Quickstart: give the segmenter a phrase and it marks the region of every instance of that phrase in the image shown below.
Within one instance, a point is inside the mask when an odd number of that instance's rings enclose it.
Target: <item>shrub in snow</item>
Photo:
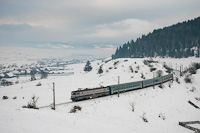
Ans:
[[[8,86],[13,85],[13,82],[5,80],[6,79],[2,79],[1,84],[3,86]]]
[[[3,96],[2,99],[5,100],[9,98],[8,96]]]
[[[173,71],[173,68],[170,68],[170,67],[165,64],[167,63],[164,63],[163,66],[163,67],[168,70],[165,72],[170,73]]]
[[[164,120],[166,119],[165,115],[161,113],[159,114],[159,118],[160,118]]]
[[[143,113],[142,117],[143,121],[147,123],[148,121],[146,117],[146,113]]]
[[[133,73],[134,71],[132,67],[133,66],[129,66],[130,71]]]
[[[118,61],[116,61],[115,60],[114,65],[116,65],[120,62]]]
[[[171,83],[168,84],[169,88],[171,88]]]
[[[186,75],[184,79],[186,83],[192,83],[192,80],[190,75]]]
[[[151,67],[150,70],[152,72],[156,70],[156,68]]]
[[[99,74],[103,73],[103,70],[101,65],[98,71],[98,75]]]
[[[21,106],[24,108],[39,109],[36,105],[37,101],[38,101],[39,97],[36,98],[36,96],[32,96],[31,100],[32,101],[28,102],[27,106]]]
[[[134,102],[130,102],[132,103],[129,103],[131,107],[132,112],[134,112],[135,107],[135,103]]]
[[[162,70],[158,70],[156,73],[157,78],[158,77],[161,77],[163,75],[163,71]]]
[[[138,71],[140,68],[139,64],[136,68],[137,68]]]
[[[176,78],[176,82],[180,84],[179,78],[177,76]]]
[[[145,60],[142,62],[146,65],[148,65],[150,63],[146,60]]]
[[[80,105],[77,105],[73,106],[73,107],[70,111],[70,113],[76,113],[77,111],[81,111],[82,107],[78,106]]]
[[[144,75],[145,74],[141,73],[141,78],[145,79]]]
[[[192,74],[196,74],[196,70],[198,70],[194,67],[196,66],[193,66],[189,68],[189,73]]]
[[[14,99],[14,100],[18,98],[16,96],[12,98]]]
[[[40,86],[43,85],[39,82],[39,84],[38,82],[36,86]]]
[[[158,87],[162,89],[163,88],[163,84],[159,84],[159,86]]]
[[[192,85],[192,89],[189,91],[193,92],[197,89],[193,86]]]
[[[109,69],[112,69],[112,67],[109,67]]]
[[[200,97],[198,98],[196,97],[195,99],[198,101],[200,101]]]

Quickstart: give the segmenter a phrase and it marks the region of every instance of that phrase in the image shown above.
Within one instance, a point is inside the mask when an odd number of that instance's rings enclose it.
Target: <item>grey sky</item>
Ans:
[[[142,35],[151,32],[155,29],[160,28],[200,16],[200,0],[126,0],[55,0],[0,0],[0,46],[5,46],[7,45],[12,46],[46,48],[60,48],[65,49],[88,48],[114,48],[117,46],[121,45],[129,40],[134,39],[134,40]]]

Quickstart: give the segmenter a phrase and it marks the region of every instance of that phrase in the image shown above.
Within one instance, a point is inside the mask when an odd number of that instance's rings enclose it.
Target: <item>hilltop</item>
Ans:
[[[169,59],[155,58],[155,62],[148,65],[144,65],[144,60],[151,60],[149,59],[138,59],[122,58],[114,60],[95,61],[91,62],[92,70],[89,72],[84,72],[85,63],[77,64],[72,64],[67,66],[68,70],[73,70],[74,75],[64,76],[50,76],[46,79],[38,79],[34,81],[23,82],[23,80],[27,80],[28,77],[24,79],[14,79],[17,80],[22,80],[22,82],[10,86],[0,87],[0,97],[7,96],[9,99],[0,99],[0,117],[1,121],[0,128],[1,132],[30,132],[67,132],[83,132],[87,133],[94,132],[115,132],[117,133],[124,132],[128,133],[153,132],[157,133],[164,132],[186,133],[190,131],[178,125],[178,121],[187,121],[200,120],[199,113],[200,110],[195,108],[188,103],[189,100],[199,106],[200,106],[199,96],[200,90],[199,77],[200,79],[200,70],[198,69],[196,73],[190,76],[193,83],[186,83],[184,79],[190,73],[186,73],[182,78],[178,74],[173,76],[177,77],[179,82],[176,81],[164,83],[162,88],[156,86],[154,90],[153,87],[125,93],[121,93],[119,98],[115,95],[104,97],[57,106],[55,111],[50,108],[50,107],[37,110],[22,108],[22,106],[26,105],[31,101],[31,97],[34,95],[39,98],[36,105],[39,107],[52,104],[53,99],[51,87],[53,82],[55,83],[56,93],[56,103],[70,102],[71,91],[77,90],[79,88],[91,88],[110,85],[117,84],[118,80],[118,76],[120,76],[120,83],[124,83],[137,81],[153,78],[153,72],[155,73],[159,70],[163,70],[163,75],[167,74],[167,70],[163,67],[163,63],[175,69],[181,66],[186,67],[191,66],[191,59],[193,62],[200,62],[198,58]],[[83,108],[76,113],[69,113],[75,104]],[[103,73],[99,74],[97,73],[101,65]],[[155,71],[151,71],[152,66],[157,69]],[[149,122],[144,122],[142,118],[146,118]],[[40,81],[41,85],[37,86]],[[134,106],[134,113],[132,109]],[[144,77],[141,76],[143,73]]]
[[[133,58],[154,57],[158,57],[156,56],[165,57],[173,57],[178,58],[194,56],[200,57],[199,56],[198,48],[200,47],[200,17],[199,17],[192,20],[185,21],[181,23],[178,23],[168,27],[163,27],[165,28],[155,30],[147,35],[142,35],[142,37],[141,38],[137,38],[135,42],[134,40],[129,41],[122,46],[118,47],[115,53],[112,57],[113,59],[120,58]]]

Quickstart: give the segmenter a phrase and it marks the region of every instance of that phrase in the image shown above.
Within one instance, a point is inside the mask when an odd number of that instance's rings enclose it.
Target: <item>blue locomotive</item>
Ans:
[[[140,89],[147,87],[156,85],[162,83],[172,80],[173,80],[173,74],[169,74],[164,76],[151,79],[135,82],[126,83],[117,85],[113,85],[105,87],[96,88],[90,89],[86,89],[82,90],[72,91],[71,96],[72,101],[76,101],[85,100],[87,99],[100,97],[110,95],[117,94],[119,90],[119,93],[124,92]]]

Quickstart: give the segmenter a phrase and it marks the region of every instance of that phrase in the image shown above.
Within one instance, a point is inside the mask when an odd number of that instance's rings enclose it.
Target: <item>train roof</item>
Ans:
[[[87,88],[83,89],[79,88],[81,89],[74,91],[71,92],[81,92],[91,90],[96,90],[104,88],[108,88],[103,86],[102,87],[94,88]]]
[[[139,81],[130,82],[126,83],[124,83],[118,84],[121,85],[125,85],[135,83],[144,82],[149,80],[153,80],[153,78],[151,79],[147,79]],[[169,75],[165,75],[160,77],[155,77],[154,79],[160,78],[163,77],[172,76],[174,74],[167,74]],[[113,85],[109,85],[112,86],[117,86],[119,85],[117,84]]]

